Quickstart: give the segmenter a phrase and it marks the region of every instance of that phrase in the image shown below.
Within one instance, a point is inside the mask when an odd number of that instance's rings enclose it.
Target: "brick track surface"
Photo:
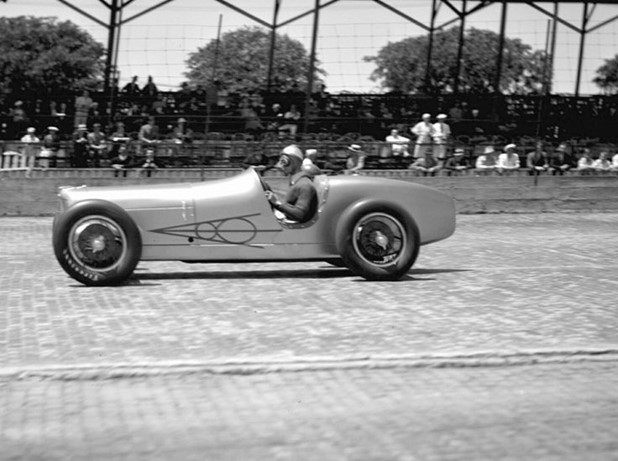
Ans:
[[[319,459],[390,460],[493,459],[618,460],[618,245],[618,213],[577,213],[571,214],[459,215],[457,233],[448,240],[423,247],[416,265],[402,282],[369,283],[345,270],[322,263],[201,265],[161,262],[141,263],[129,284],[114,288],[88,288],[72,280],[61,269],[51,252],[51,218],[0,218],[0,446],[0,459]]]

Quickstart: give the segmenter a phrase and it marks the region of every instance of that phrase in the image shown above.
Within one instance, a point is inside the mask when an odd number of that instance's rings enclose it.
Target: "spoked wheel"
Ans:
[[[348,267],[356,273],[369,280],[397,280],[406,274],[418,256],[420,238],[417,227],[412,218],[401,215],[393,210],[378,207],[357,211],[350,216],[340,235],[339,246],[342,258]]]
[[[108,271],[116,268],[126,256],[127,250],[127,236],[117,223],[104,216],[88,216],[76,222],[69,232],[69,250],[72,257],[83,265],[86,269],[94,271]]]
[[[87,285],[113,285],[124,281],[133,271],[141,255],[141,240],[139,231],[132,220],[124,210],[110,203],[88,202],[78,204],[61,216],[55,225],[53,241],[56,257],[63,268],[71,277]]]

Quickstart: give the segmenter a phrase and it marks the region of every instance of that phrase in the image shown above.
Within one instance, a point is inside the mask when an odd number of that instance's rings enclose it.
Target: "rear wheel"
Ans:
[[[111,203],[100,201],[89,201],[76,204],[56,220],[54,227],[53,244],[56,257],[63,268],[72,278],[86,285],[114,285],[125,281],[134,270],[141,256],[141,238],[139,230],[129,215],[121,208]]]
[[[369,280],[398,280],[406,274],[417,258],[420,245],[420,239],[418,229],[413,219],[387,207],[369,206],[352,213],[347,219],[341,230],[339,237],[339,247],[342,258],[346,265],[355,273]]]

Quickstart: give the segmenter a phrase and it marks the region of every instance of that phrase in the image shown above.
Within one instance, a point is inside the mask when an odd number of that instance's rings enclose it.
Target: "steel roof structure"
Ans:
[[[501,10],[499,47],[500,51],[497,56],[493,88],[498,88],[501,75],[506,22],[508,21],[508,4],[525,4],[551,18],[553,26],[546,51],[550,57],[549,65],[551,70],[556,42],[556,25],[560,24],[579,34],[579,44],[576,80],[574,94],[579,96],[586,35],[618,20],[618,14],[591,25],[596,6],[600,4],[616,4],[616,1],[558,0],[539,2],[524,0],[426,0],[430,8],[427,21],[410,15],[395,6],[388,0],[367,0],[383,7],[404,19],[420,27],[429,34],[429,44],[427,56],[426,77],[428,80],[432,57],[433,36],[435,32],[458,23],[460,27],[458,50],[458,68],[461,60],[466,18],[492,5],[501,5]],[[273,0],[272,21],[268,22],[256,16],[249,10],[241,7],[233,0],[209,0],[223,5],[243,15],[252,21],[271,30],[271,49],[267,85],[270,89],[272,76],[274,48],[277,29],[308,16],[313,16],[313,26],[311,55],[311,64],[307,80],[309,89],[313,86],[316,45],[319,37],[320,11],[341,0],[307,0],[308,7],[305,12],[284,21],[279,21],[279,13],[284,0]],[[124,9],[138,0],[98,0],[109,9],[109,21],[105,22],[68,0],[58,0],[59,2],[96,22],[108,30],[108,41],[105,74],[105,88],[109,91],[117,59],[117,55],[120,44],[119,35],[122,26],[154,10],[165,6],[175,0],[162,0],[158,3],[128,17],[123,17]],[[578,4],[582,6],[582,15],[578,25],[560,15],[560,4]],[[438,11],[442,8],[449,8],[457,17],[439,24],[437,19]],[[459,89],[459,69],[457,69],[454,87],[456,93]],[[545,93],[551,93],[551,85],[545,84]],[[549,9],[539,4],[550,5]]]

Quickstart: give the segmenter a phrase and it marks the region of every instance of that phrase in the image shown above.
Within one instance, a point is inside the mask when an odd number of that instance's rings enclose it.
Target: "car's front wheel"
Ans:
[[[420,245],[420,238],[417,226],[413,219],[387,206],[366,206],[352,212],[346,218],[340,229],[338,241],[339,250],[344,262],[352,271],[368,280],[398,280],[406,274],[417,258]]]
[[[134,270],[141,256],[142,243],[139,230],[129,215],[121,207],[108,202],[92,200],[78,203],[57,218],[54,226],[53,241],[54,252],[62,268],[74,279],[84,284],[94,286],[119,284],[126,280]]]

